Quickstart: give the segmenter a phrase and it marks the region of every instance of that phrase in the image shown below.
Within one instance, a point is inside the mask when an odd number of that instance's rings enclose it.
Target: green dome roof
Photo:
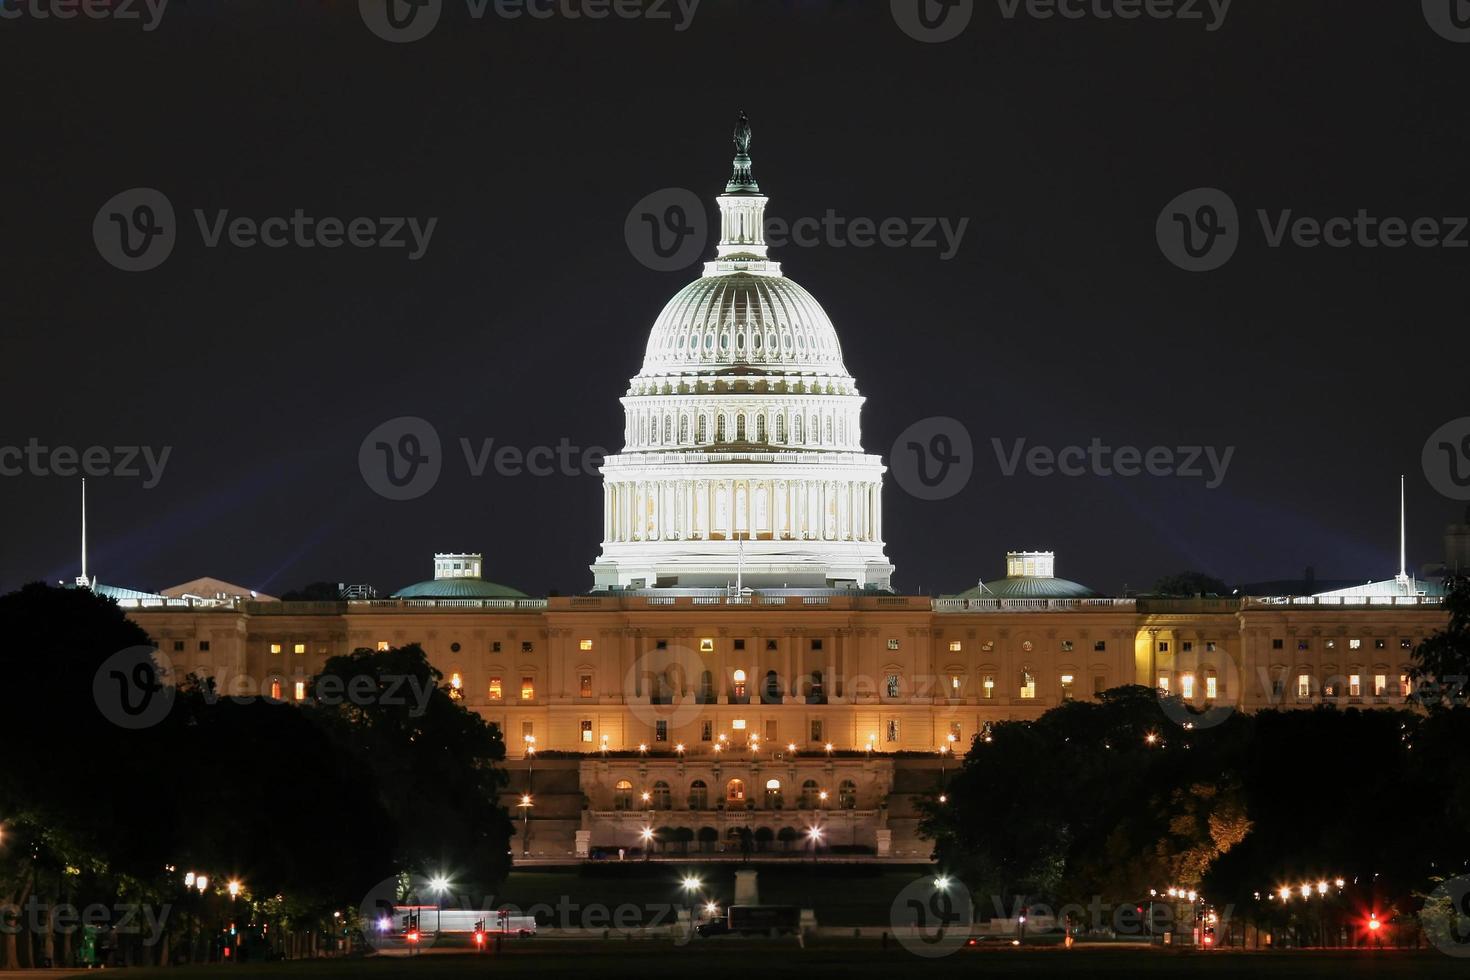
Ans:
[[[480,579],[458,578],[429,580],[410,585],[396,592],[394,598],[488,599],[493,598],[518,599],[527,597],[525,593],[509,587]]]
[[[967,599],[997,598],[1002,599],[1031,598],[1093,598],[1098,594],[1086,586],[1069,580],[1052,577],[1030,576],[1016,576],[981,584],[961,593],[956,597]]]

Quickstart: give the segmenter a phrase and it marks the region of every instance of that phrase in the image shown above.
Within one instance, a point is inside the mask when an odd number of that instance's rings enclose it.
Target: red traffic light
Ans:
[[[412,931],[406,934],[407,941],[411,943],[416,943],[419,939],[419,933],[416,931]]]
[[[477,945],[483,945],[485,941],[485,933],[478,931],[474,935],[474,940]]]

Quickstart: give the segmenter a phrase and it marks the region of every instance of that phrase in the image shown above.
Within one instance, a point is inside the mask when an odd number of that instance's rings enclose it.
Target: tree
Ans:
[[[1470,578],[1456,575],[1446,580],[1443,604],[1450,618],[1445,627],[1420,643],[1415,649],[1410,673],[1421,701],[1426,704],[1445,707],[1466,706],[1470,676]]]
[[[1190,597],[1228,594],[1229,589],[1223,581],[1204,573],[1196,571],[1184,571],[1162,577],[1155,583],[1153,591],[1160,596],[1171,597]]]
[[[783,844],[783,849],[789,851],[792,843],[798,839],[798,832],[793,828],[789,826],[783,826],[777,833],[777,840]]]
[[[702,851],[708,852],[713,850],[713,845],[716,844],[719,838],[718,832],[714,827],[705,826],[698,829],[697,835]]]
[[[759,849],[763,851],[768,849],[769,844],[774,840],[774,834],[770,827],[763,826],[756,829],[754,833],[754,839]]]
[[[675,837],[680,845],[681,853],[687,856],[689,852],[689,844],[694,840],[695,834],[692,828],[682,826],[675,829]]]

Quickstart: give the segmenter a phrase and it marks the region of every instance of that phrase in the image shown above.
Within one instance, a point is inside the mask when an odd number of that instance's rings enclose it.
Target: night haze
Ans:
[[[1439,37],[1416,4],[1354,10],[1329,2],[1231,4],[1222,22],[1157,19],[1038,19],[983,2],[960,38],[937,45],[906,36],[885,3],[705,3],[665,20],[476,19],[452,2],[427,38],[399,45],[374,37],[353,3],[203,5],[174,0],[154,29],[103,18],[0,20],[10,194],[0,222],[6,324],[3,446],[169,448],[155,487],[144,476],[89,479],[89,563],[103,582],[150,591],[207,574],[276,595],[313,581],[373,584],[382,595],[429,576],[432,552],[484,552],[486,577],[536,596],[589,591],[603,520],[599,475],[472,475],[461,446],[623,448],[622,398],[661,308],[714,257],[714,240],[679,271],[650,270],[624,241],[630,208],[664,187],[692,190],[718,230],[713,201],[730,175],[731,127],[743,109],[755,133],[750,153],[770,219],[932,219],[937,247],[789,243],[770,252],[829,314],[862,396],[863,447],[889,464],[898,434],[933,416],[959,419],[974,442],[973,478],[946,499],[922,500],[885,477],[884,538],[899,593],[953,593],[1003,574],[1006,551],[1055,550],[1058,574],[1108,594],[1148,589],[1163,574],[1195,568],[1232,584],[1299,577],[1368,581],[1398,571],[1398,476],[1406,476],[1408,570],[1442,561],[1444,525],[1463,520],[1465,503],[1438,490],[1420,457],[1432,432],[1467,413],[1462,288],[1470,231],[1437,247],[1270,246],[1271,222],[1290,217],[1434,218],[1447,232],[1470,208],[1460,177],[1468,145],[1460,104],[1470,47]],[[0,589],[79,573],[78,479],[27,473],[0,478],[5,514]],[[1205,477],[1004,474],[1019,440],[1030,446],[1234,447],[1216,487]],[[207,247],[195,214],[403,219],[404,247]],[[99,256],[91,228],[105,201],[136,186],[161,190],[177,213],[178,243],[159,268],[129,274]],[[358,451],[370,430],[401,415],[427,419],[443,442],[443,470],[432,490],[413,500],[387,500],[362,478]],[[1220,269],[1185,272],[1160,250],[1155,221],[1177,195],[1213,186],[1239,208],[1239,248]],[[407,219],[434,223],[417,258]],[[939,227],[964,228],[949,257]]]

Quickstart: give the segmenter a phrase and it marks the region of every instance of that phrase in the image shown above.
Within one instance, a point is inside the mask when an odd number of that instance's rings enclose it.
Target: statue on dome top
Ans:
[[[750,124],[747,116],[742,109],[739,114],[734,133],[734,143],[738,155],[748,155],[752,137]]]

